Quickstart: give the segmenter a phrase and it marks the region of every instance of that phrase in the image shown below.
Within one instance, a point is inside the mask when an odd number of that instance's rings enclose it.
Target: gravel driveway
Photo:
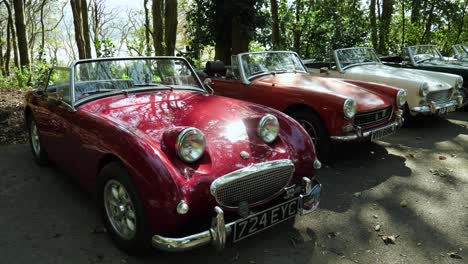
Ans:
[[[42,168],[34,165],[28,145],[0,146],[0,263],[195,263],[320,263],[468,263],[468,114],[464,112],[450,114],[450,120],[435,118],[419,120],[410,127],[402,129],[399,134],[374,144],[338,146],[336,160],[318,172],[324,187],[321,209],[315,213],[277,226],[267,231],[236,244],[229,244],[223,252],[217,252],[208,247],[185,253],[157,253],[141,258],[129,257],[115,248],[104,232],[93,200],[65,175],[52,167]],[[384,235],[389,242],[393,239],[395,244],[384,244]]]

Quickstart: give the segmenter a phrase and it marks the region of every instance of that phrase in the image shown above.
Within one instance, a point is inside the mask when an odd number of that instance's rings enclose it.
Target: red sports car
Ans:
[[[308,74],[298,55],[293,52],[273,51],[271,52],[259,52],[243,53],[232,57],[232,66],[226,67],[221,61],[208,62],[205,71],[208,78],[204,81],[213,88],[216,94],[249,101],[272,107],[293,117],[306,129],[313,141],[320,159],[327,159],[331,153],[332,142],[342,142],[366,139],[375,140],[394,133],[402,125],[403,119],[402,114],[406,99],[406,91],[385,85],[356,81],[317,77]]]
[[[37,163],[44,165],[50,160],[74,177],[88,191],[96,193],[108,233],[119,247],[130,253],[136,253],[152,245],[158,249],[175,251],[210,244],[222,249],[228,237],[238,241],[294,216],[311,212],[318,207],[321,186],[314,177],[314,169],[320,168],[320,163],[316,158],[314,147],[305,130],[296,122],[282,113],[266,107],[246,102],[208,94],[188,62],[184,58],[168,57],[147,57],[143,58],[112,58],[75,61],[70,67],[52,69],[47,86],[29,92],[26,97],[25,117],[29,131],[32,152]]]

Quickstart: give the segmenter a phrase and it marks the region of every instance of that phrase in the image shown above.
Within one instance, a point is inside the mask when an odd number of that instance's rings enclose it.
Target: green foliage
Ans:
[[[116,51],[116,47],[112,40],[108,38],[101,39],[103,40],[97,39],[95,41],[95,45],[97,56],[98,57],[111,57],[115,56]]]

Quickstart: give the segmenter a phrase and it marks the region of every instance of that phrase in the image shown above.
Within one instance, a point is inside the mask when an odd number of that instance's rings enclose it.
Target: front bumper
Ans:
[[[212,244],[216,249],[220,250],[224,248],[228,237],[230,237],[233,232],[234,226],[236,222],[225,223],[223,210],[217,206],[214,208],[216,215],[212,221],[212,225],[210,229],[202,232],[184,237],[176,238],[166,237],[158,235],[154,235],[152,238],[152,246],[160,250],[175,252],[184,251]],[[308,202],[313,194],[313,189],[318,185],[320,191],[321,184],[314,180],[313,182],[307,178],[302,178],[305,185],[302,192],[299,196],[299,208],[298,212],[305,214],[309,213],[315,210],[318,204],[312,207]]]
[[[453,107],[458,108],[462,106],[463,104],[464,103],[460,100],[452,100],[447,102],[441,103],[432,102],[427,105],[413,107],[411,110],[412,112],[424,114],[434,114],[438,112],[439,110]]]
[[[404,121],[403,117],[401,116],[397,116],[395,120],[391,123],[383,127],[379,127],[364,131],[362,131],[359,129],[355,132],[351,134],[336,136],[332,136],[330,137],[332,141],[339,142],[348,142],[357,140],[364,139],[371,137],[372,133],[373,133],[379,130],[385,129],[392,128],[395,130],[401,127]]]

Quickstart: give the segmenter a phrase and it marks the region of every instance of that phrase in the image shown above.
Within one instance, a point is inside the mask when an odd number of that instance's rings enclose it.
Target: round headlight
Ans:
[[[429,94],[429,87],[428,83],[425,82],[421,84],[419,92],[420,96],[424,97],[427,96],[428,92]]]
[[[274,141],[277,137],[280,129],[278,120],[274,115],[268,114],[264,116],[263,116],[259,122],[257,128],[257,133],[260,138],[266,143],[270,143]]]
[[[406,90],[400,89],[397,93],[396,98],[397,104],[399,107],[403,107],[406,103],[407,94]]]
[[[458,77],[460,78],[457,78],[455,86],[456,89],[461,89],[463,87],[463,83],[464,81],[462,77]]]
[[[349,98],[347,99],[346,99],[343,105],[343,110],[345,118],[350,119],[354,118],[356,111],[356,103],[353,99]]]
[[[192,162],[196,161],[202,157],[205,150],[205,137],[202,131],[198,129],[194,128],[186,128],[178,135],[176,143],[176,148],[177,154],[183,161],[188,162]]]

